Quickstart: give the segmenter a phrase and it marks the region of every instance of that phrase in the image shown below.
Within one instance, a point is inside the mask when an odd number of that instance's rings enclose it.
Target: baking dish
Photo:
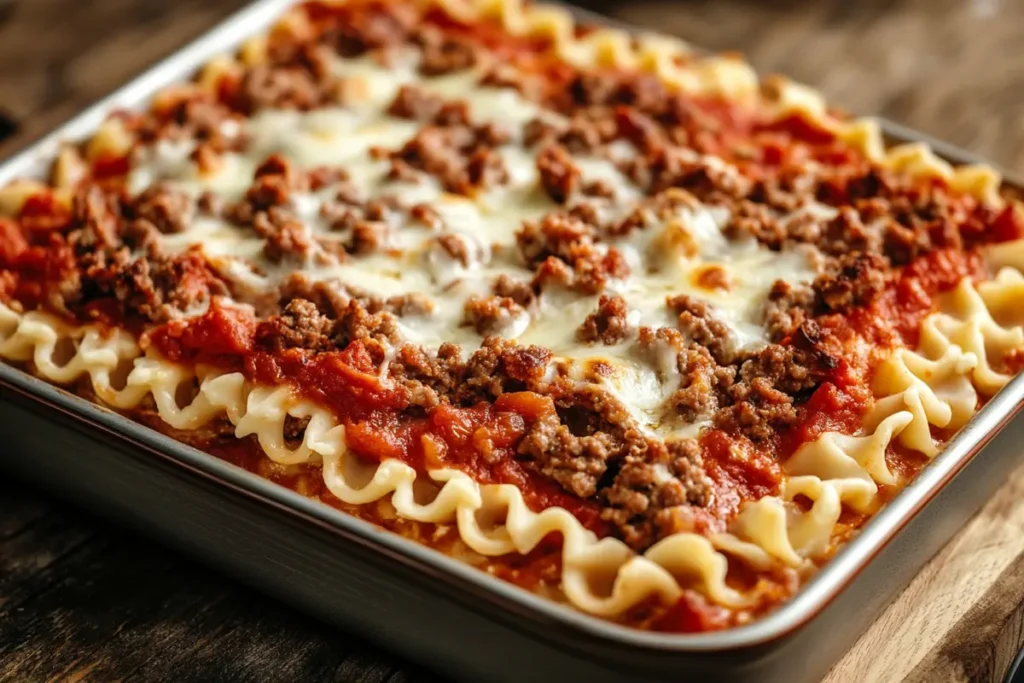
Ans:
[[[823,605],[822,601],[862,569],[861,581],[873,567],[880,566],[878,560],[864,566],[881,542],[893,536],[909,515],[927,502],[944,482],[963,468],[993,430],[1007,420],[1019,401],[1006,397],[1019,389],[1018,382],[1014,382],[986,407],[975,419],[948,447],[945,453],[911,486],[880,515],[849,548],[838,557],[791,603],[767,619],[754,625],[715,635],[681,637],[640,634],[591,620],[553,605],[523,598],[518,591],[512,591],[518,604],[514,609],[507,603],[504,608],[509,613],[494,615],[497,620],[506,621],[514,615],[536,619],[543,615],[546,620],[554,620],[536,637],[552,639],[557,631],[566,639],[566,653],[573,649],[578,653],[588,651],[593,663],[602,660],[611,664],[608,658],[614,651],[625,655],[619,666],[602,667],[603,676],[619,675],[635,681],[640,675],[656,681],[659,675],[677,674],[689,668],[725,678],[753,671],[753,666],[779,666],[778,673],[790,679],[794,674],[792,666],[798,666],[801,673],[815,673],[822,667],[817,654],[824,649],[819,643],[787,662],[778,653],[784,651],[800,651],[790,649],[810,636],[806,629],[792,631],[794,625],[806,621]],[[278,2],[257,5],[170,60],[100,105],[99,110],[92,110],[57,133],[57,137],[80,137],[97,125],[100,115],[110,106],[129,108],[137,105],[156,89],[183,76],[215,53],[229,48],[234,43],[221,39],[227,36],[243,37],[262,27],[287,4]],[[462,671],[465,678],[476,680],[482,677],[491,678],[495,672],[484,668],[462,669],[456,667],[469,665],[468,661],[457,661],[462,657],[468,658],[480,654],[478,647],[472,652],[443,652],[437,649],[437,644],[428,640],[439,634],[416,622],[413,606],[417,600],[405,594],[395,606],[404,614],[400,620],[378,619],[377,628],[382,628],[381,637],[394,645],[407,639],[398,637],[394,629],[413,631],[419,627],[422,642],[410,641],[409,647],[417,648],[411,656],[430,660],[439,668],[453,672]],[[59,391],[38,389],[40,396],[52,391],[51,403],[61,406],[66,415],[88,415],[111,433],[120,434],[139,444],[171,456],[173,461],[186,462],[186,454],[193,456],[189,462],[193,473],[204,472],[209,475],[223,464],[210,462],[200,468],[199,463],[211,459],[165,439],[157,438],[131,423],[109,415],[100,409],[93,409],[91,413],[82,413],[74,409],[77,399],[65,396],[58,402]],[[51,467],[49,478],[66,476],[81,485],[101,487],[115,484],[114,465],[100,466],[100,457],[81,459],[76,462],[62,462],[59,467]],[[372,532],[362,528],[362,535],[374,536],[379,544],[385,546],[395,543],[391,550],[427,563],[439,562],[430,573],[442,586],[456,577],[475,583],[487,577],[466,575],[465,568],[447,566],[446,562],[418,549],[403,548],[404,543],[379,532]],[[978,482],[967,490],[976,494],[978,498],[971,498],[965,493],[963,498],[950,500],[951,510],[942,515],[940,523],[931,524],[929,535],[914,539],[923,560],[930,547],[933,552],[932,536],[939,542],[937,530],[952,531],[959,524],[957,512],[967,514],[971,504],[986,496],[989,489],[982,490]],[[55,150],[56,138],[50,138],[12,162],[3,170],[7,177],[41,172],[43,166]],[[324,588],[309,584],[291,590],[311,591],[309,597],[315,597],[322,607],[331,604],[336,610],[333,616],[353,618],[360,610],[355,596],[336,595],[333,601],[325,598]],[[539,655],[539,659],[524,657],[513,658],[535,665],[542,664],[543,678],[568,675],[578,663],[558,662]],[[238,472],[227,476],[228,468],[215,474],[222,479],[227,479],[237,491],[246,490],[253,494],[257,493],[256,482],[249,481]],[[42,454],[53,450],[49,445],[26,443],[36,434],[20,431],[12,436],[12,442],[31,447],[27,452]],[[870,600],[859,594],[855,600],[867,610],[872,605],[876,608],[887,592],[875,587]],[[71,472],[87,463],[103,473],[102,481],[94,481]],[[353,520],[334,514],[330,524],[337,529],[347,528],[350,532],[361,527]],[[278,497],[288,492],[262,491],[279,503],[294,508],[300,505],[301,498]],[[176,511],[164,523],[176,525],[182,533],[191,528],[183,512]],[[11,461],[15,467],[29,468],[44,462],[38,455],[34,458],[12,457]],[[276,566],[273,576],[263,577],[283,580],[285,571],[301,571],[309,567]],[[506,670],[510,680],[520,680],[527,675],[534,677],[540,672]],[[916,563],[907,561],[900,564],[901,572],[888,572],[891,580],[909,572]],[[322,558],[319,554],[313,555],[311,545],[307,552],[295,553],[290,556],[293,562],[300,557],[307,562],[310,557]],[[494,598],[508,593],[508,586],[490,586]],[[108,490],[108,500],[126,501],[131,498],[127,491],[121,497]],[[326,573],[321,569],[317,575],[333,577],[343,576],[337,567]],[[848,590],[827,605],[830,610],[852,591]],[[265,568],[249,566],[247,571],[257,578]],[[362,614],[355,623],[363,627],[367,625],[367,615]],[[841,626],[845,629],[858,621],[847,617]],[[32,384],[23,384],[18,386],[20,397]],[[217,550],[224,553],[231,547],[222,541]],[[990,481],[979,474],[967,482]],[[330,512],[326,510],[310,511],[314,518]],[[266,537],[248,539],[250,543],[266,543]],[[672,651],[690,653],[677,661]],[[395,591],[399,584],[380,587],[385,591]],[[496,645],[510,645],[505,638],[496,638]],[[475,625],[472,633],[483,634],[487,631]],[[140,510],[135,513],[143,520],[150,513]],[[247,559],[260,556],[258,547],[256,554],[250,549]],[[932,510],[941,503],[936,499],[927,509]],[[361,593],[362,599],[372,593],[368,588]],[[12,386],[17,384],[18,376],[11,374]],[[889,546],[890,550],[896,547],[902,535]],[[340,544],[333,547],[340,555],[342,548]],[[954,490],[951,486],[943,489],[943,494]],[[431,616],[431,609],[422,614],[424,618]],[[244,539],[236,538],[242,548],[245,544]],[[986,455],[986,463],[996,459]],[[348,557],[355,567],[356,557]],[[203,530],[195,529],[196,539]],[[284,547],[274,543],[275,550]],[[305,533],[292,539],[305,538]],[[452,625],[458,624],[453,614]],[[990,477],[993,484],[999,477]],[[841,641],[837,636],[829,641]],[[438,574],[442,567],[446,574]],[[836,625],[835,634],[841,630]],[[913,521],[922,519],[920,514]],[[565,628],[578,629],[569,632]]]

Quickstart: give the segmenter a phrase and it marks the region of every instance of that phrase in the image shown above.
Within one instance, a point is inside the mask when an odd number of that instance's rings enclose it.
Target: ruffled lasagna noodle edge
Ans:
[[[362,506],[389,496],[398,516],[415,521],[456,525],[462,542],[485,557],[530,552],[549,533],[562,535],[562,588],[568,600],[582,610],[605,617],[616,616],[653,595],[668,602],[679,598],[683,587],[696,587],[719,605],[740,608],[748,605],[749,598],[725,583],[731,558],[760,572],[778,563],[798,568],[827,549],[844,505],[868,515],[880,506],[878,486],[899,483],[884,460],[890,442],[932,458],[941,450],[931,436],[931,426],[955,431],[974,415],[980,395],[992,395],[1012,378],[997,369],[1000,357],[1024,345],[1024,329],[1001,326],[992,312],[1008,312],[1024,295],[1024,279],[1019,268],[1005,266],[994,279],[975,286],[966,278],[943,299],[943,310],[924,319],[918,350],[897,349],[877,370],[873,388],[878,399],[857,436],[828,432],[801,447],[788,461],[781,494],[746,504],[726,533],[706,537],[690,533],[670,535],[639,556],[618,539],[597,537],[564,508],[530,511],[516,486],[479,484],[464,473],[450,469],[430,471],[430,482],[418,481],[416,470],[398,460],[385,460],[369,472],[365,461],[347,452],[344,428],[326,408],[295,396],[289,387],[254,386],[241,374],[177,365],[141,348],[131,333],[95,325],[73,326],[38,310],[21,314],[0,303],[0,358],[30,364],[36,376],[63,386],[87,376],[98,400],[129,414],[151,395],[160,420],[176,430],[194,430],[223,415],[234,425],[236,437],[255,436],[266,456],[280,465],[321,465],[326,489],[345,503]],[[286,417],[310,418],[300,445],[289,449],[284,434]],[[198,384],[198,390],[188,405],[179,405],[179,388]],[[790,504],[799,495],[811,501],[809,509]],[[74,354],[60,351],[70,343]]]
[[[780,563],[797,568],[827,550],[844,506],[868,515],[880,507],[879,486],[899,484],[884,455],[891,442],[931,458],[941,450],[931,435],[932,426],[952,431],[964,425],[977,409],[979,395],[992,395],[1012,377],[997,370],[1004,355],[1024,345],[1024,329],[999,325],[996,313],[1007,313],[1024,295],[1024,247],[1016,243],[993,248],[989,262],[1001,267],[995,279],[974,286],[967,278],[943,298],[941,310],[922,322],[919,349],[897,349],[876,371],[873,388],[877,400],[857,435],[829,432],[802,446],[788,461],[781,494],[746,504],[725,533],[706,537],[686,532],[667,537],[640,555],[615,538],[599,538],[562,507],[532,512],[515,485],[481,485],[462,472],[448,469],[429,472],[429,482],[399,460],[385,460],[374,469],[346,451],[344,428],[327,409],[295,396],[288,387],[254,386],[240,374],[177,365],[143,349],[129,332],[92,325],[74,326],[39,311],[20,313],[0,303],[0,358],[30,364],[37,377],[63,385],[87,376],[98,400],[128,413],[150,395],[161,420],[174,429],[193,430],[223,415],[234,425],[236,437],[255,436],[267,457],[281,465],[320,464],[327,490],[347,504],[364,505],[389,496],[398,516],[415,521],[456,525],[462,542],[485,557],[530,552],[544,537],[557,532],[562,538],[562,589],[570,604],[592,614],[613,618],[652,596],[668,602],[678,599],[684,587],[695,587],[720,606],[749,607],[751,598],[726,584],[730,562],[739,561],[760,572]],[[616,29],[600,29],[577,38],[573,17],[565,9],[510,0],[438,0],[430,3],[462,21],[498,20],[511,35],[550,36],[560,56],[575,65],[620,67],[651,72],[683,91],[765,102],[780,116],[797,114],[824,127],[883,166],[914,177],[943,179],[952,189],[999,203],[1000,174],[986,165],[952,166],[921,143],[885,147],[879,125],[871,119],[844,120],[831,115],[817,92],[779,77],[761,82],[750,66],[735,56],[692,58],[681,41],[653,35],[636,37]],[[134,142],[115,119],[109,119],[85,147],[88,158],[125,153]],[[15,214],[26,198],[44,186],[24,180],[0,191],[0,213]],[[58,188],[73,184],[77,159],[58,155],[51,182]],[[299,447],[287,447],[284,431],[286,417],[310,418]],[[236,58],[212,60],[198,82],[213,88]],[[245,63],[259,62],[264,53],[263,38],[250,39],[237,56]],[[198,383],[198,391],[187,405],[178,405],[179,386]],[[292,11],[278,21],[285,23],[302,20]],[[71,343],[73,355],[59,351]],[[798,496],[811,504],[792,504]]]

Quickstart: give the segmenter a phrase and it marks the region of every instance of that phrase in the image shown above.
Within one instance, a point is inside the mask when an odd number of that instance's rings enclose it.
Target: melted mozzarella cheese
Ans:
[[[401,318],[400,331],[407,341],[431,347],[455,341],[467,352],[480,344],[481,336],[463,322],[463,305],[470,296],[489,295],[494,279],[501,274],[525,281],[533,275],[516,260],[515,235],[525,221],[535,221],[556,208],[539,186],[534,152],[516,143],[522,124],[538,116],[557,119],[510,89],[477,87],[479,74],[469,71],[433,78],[419,77],[413,61],[401,60],[386,69],[369,58],[336,61],[336,73],[347,79],[352,103],[313,111],[262,111],[245,123],[248,144],[242,152],[226,154],[215,170],[202,174],[190,159],[193,143],[163,142],[140,152],[129,185],[135,192],[156,181],[166,181],[195,194],[209,190],[230,201],[243,195],[261,161],[271,154],[282,154],[300,167],[342,167],[366,198],[395,197],[407,206],[426,201],[437,211],[446,232],[456,235],[477,258],[465,265],[437,248],[433,229],[404,219],[394,219],[387,250],[342,260],[312,259],[307,264],[269,262],[263,255],[263,241],[253,232],[210,217],[198,217],[183,234],[165,236],[167,247],[180,250],[196,242],[230,274],[250,287],[269,291],[298,267],[313,280],[334,280],[380,298],[413,293],[429,295],[435,306],[429,314]],[[684,293],[711,303],[716,316],[729,327],[736,347],[754,347],[766,343],[760,308],[774,280],[807,281],[815,275],[805,256],[796,251],[770,252],[753,240],[731,241],[722,234],[729,210],[697,204],[680,209],[666,219],[609,244],[622,252],[633,271],[627,279],[610,283],[608,290],[627,300],[632,337],[614,346],[588,345],[577,342],[576,331],[599,299],[549,287],[528,313],[510,316],[501,331],[522,343],[544,346],[585,381],[601,383],[629,408],[641,426],[664,434],[692,435],[701,425],[681,424],[665,417],[661,406],[681,382],[672,348],[641,354],[634,335],[640,327],[674,325],[665,297]],[[401,86],[410,82],[447,98],[466,100],[476,122],[492,121],[509,128],[513,142],[499,149],[511,181],[472,198],[446,194],[435,179],[426,177],[417,183],[387,181],[387,163],[370,158],[372,147],[398,148],[416,134],[418,123],[385,115],[385,110]],[[604,216],[617,219],[628,214],[643,194],[607,159],[575,159],[585,182],[602,181],[614,189],[614,197],[599,204]],[[321,208],[337,190],[329,187],[314,193],[293,193],[290,207],[312,236],[329,241],[343,239],[321,219]],[[711,264],[722,271],[730,284],[728,290],[707,289],[694,275]],[[627,142],[613,143],[610,156],[622,160],[637,153]],[[587,371],[596,361],[612,369],[599,374]]]

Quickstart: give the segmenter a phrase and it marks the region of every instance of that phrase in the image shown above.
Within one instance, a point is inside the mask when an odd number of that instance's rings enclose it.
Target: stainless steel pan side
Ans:
[[[0,465],[145,529],[319,615],[358,630],[390,647],[462,680],[677,680],[685,673],[704,676],[703,680],[811,680],[821,675],[919,568],[997,488],[1019,457],[1014,441],[1024,434],[1024,421],[1015,419],[1024,399],[1024,377],[1018,377],[989,403],[917,479],[891,503],[791,601],[757,623],[716,634],[674,635],[639,632],[604,622],[534,596],[447,557],[275,485],[8,367],[0,365],[0,439]],[[138,107],[162,87],[186,77],[202,64],[267,26],[292,0],[260,0],[1,166],[0,180],[43,175],[61,139],[81,138],[93,130],[109,109]],[[954,162],[974,161],[970,155],[940,143],[935,149]],[[919,140],[922,135],[882,122],[892,139]]]

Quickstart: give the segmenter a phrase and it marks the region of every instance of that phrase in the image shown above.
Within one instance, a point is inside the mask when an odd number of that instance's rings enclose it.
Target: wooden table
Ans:
[[[0,481],[0,680],[287,681],[401,682],[430,680],[430,676],[348,634],[340,633],[174,554],[11,481]],[[1012,0],[839,0],[759,2],[755,0],[596,0],[590,6],[619,18],[675,32],[712,49],[742,48],[760,70],[783,72],[823,89],[837,103],[854,111],[879,113],[974,150],[1011,169],[1024,170],[1024,10]],[[973,522],[934,560],[830,674],[827,681],[999,681],[1024,638],[1024,470],[1019,470]],[[244,3],[240,0],[17,0],[0,5],[0,134],[13,133],[0,152],[5,154],[59,122]]]

